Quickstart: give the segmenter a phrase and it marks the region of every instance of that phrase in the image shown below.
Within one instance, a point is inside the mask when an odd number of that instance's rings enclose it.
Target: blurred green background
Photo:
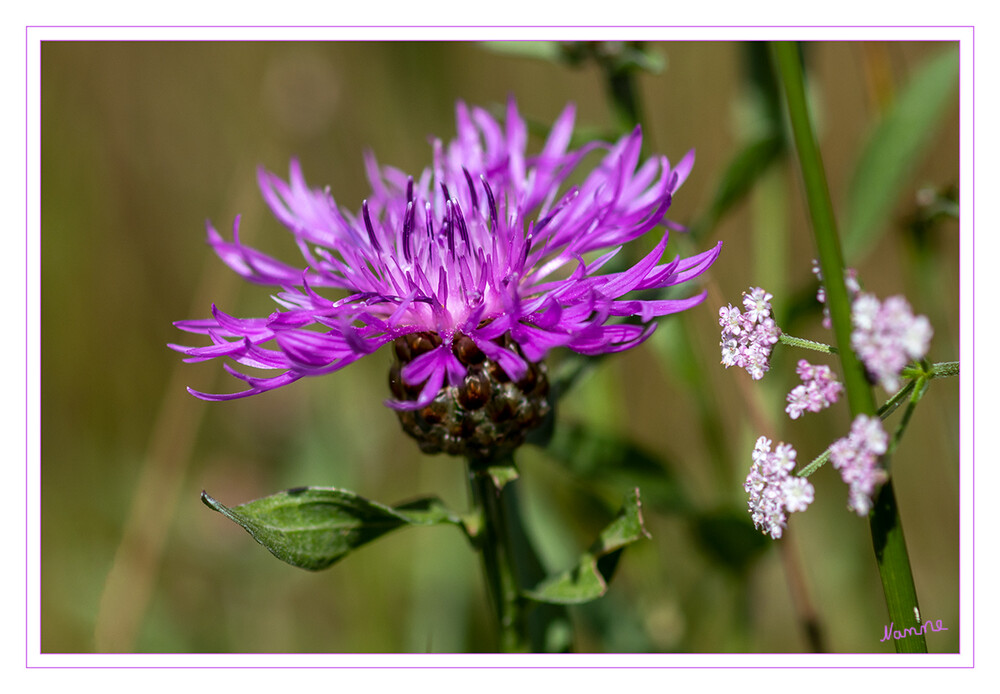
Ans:
[[[285,175],[290,157],[299,157],[309,184],[329,187],[339,204],[356,209],[367,192],[361,153],[370,147],[382,162],[417,174],[429,160],[428,135],[453,136],[455,100],[496,108],[512,93],[528,121],[549,124],[569,100],[578,104],[577,129],[614,134],[617,123],[601,65],[525,57],[471,43],[44,42],[42,49],[42,651],[47,652],[457,652],[495,649],[478,558],[454,527],[408,529],[389,535],[322,573],[308,573],[279,563],[238,528],[200,503],[203,488],[229,506],[297,485],[338,485],[387,504],[434,493],[456,510],[468,507],[462,461],[421,455],[383,404],[390,355],[384,351],[336,374],[231,403],[205,403],[186,394],[185,386],[219,392],[240,387],[215,364],[185,365],[166,343],[192,343],[171,321],[208,316],[211,303],[236,316],[265,316],[275,309],[267,288],[241,284],[204,244],[206,218],[227,237],[235,214],[242,214],[241,239],[292,263],[301,257],[256,192],[258,164]],[[807,513],[793,515],[785,539],[773,543],[751,530],[742,484],[757,435],[793,443],[803,464],[848,430],[846,405],[790,422],[782,410],[800,354],[779,347],[764,382],[719,365],[717,309],[754,284],[773,292],[779,324],[791,334],[825,341],[809,262],[815,254],[793,161],[780,147],[746,177],[753,184],[724,209],[713,206],[735,156],[776,131],[760,44],[682,42],[645,45],[659,69],[635,74],[648,149],[676,160],[695,147],[698,160],[668,216],[695,229],[686,239],[675,233],[667,252],[689,254],[723,240],[723,254],[703,281],[710,299],[688,313],[668,318],[645,346],[601,361],[558,406],[555,453],[530,445],[518,453],[528,524],[552,569],[567,568],[605,524],[628,487],[639,478],[650,539],[627,549],[606,598],[572,611],[580,651],[734,652],[891,651],[880,639],[888,622],[866,522],[846,510],[846,486],[826,467],[812,478],[818,497]],[[883,193],[887,207],[869,246],[848,257],[867,288],[882,297],[901,293],[935,325],[931,361],[958,359],[958,223],[934,217],[935,191],[954,194],[958,184],[958,89],[929,127],[914,159],[881,162],[905,175]],[[892,463],[922,614],[950,628],[927,638],[931,652],[958,650],[958,380],[934,381]],[[809,43],[804,54],[831,192],[841,216],[868,139],[925,64],[956,48],[955,43]],[[803,613],[821,636],[809,639]]]

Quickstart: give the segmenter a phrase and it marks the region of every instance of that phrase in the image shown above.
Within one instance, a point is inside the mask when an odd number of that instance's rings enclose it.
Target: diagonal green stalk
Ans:
[[[844,263],[824,168],[807,106],[802,68],[797,44],[790,42],[771,43],[772,56],[784,92],[804,185],[809,211],[819,255],[820,268],[825,279],[826,295],[852,417],[861,414],[876,416],[876,404],[862,365],[850,347],[851,320],[849,299],[843,279]],[[919,625],[920,619],[916,593],[891,478],[881,488],[870,516],[870,528],[889,615],[896,628]],[[926,642],[922,635],[893,640],[898,652],[926,652]]]
[[[907,425],[913,408],[922,396],[928,382],[933,379],[956,376],[959,374],[959,362],[940,362],[932,365],[928,369],[907,367],[902,371],[903,376],[911,379],[885,402],[878,410],[877,414],[883,420],[889,417],[904,401],[908,400],[908,408],[903,420],[897,428],[888,452],[893,452]],[[828,448],[807,465],[796,473],[799,477],[808,477],[828,461],[832,450]]]

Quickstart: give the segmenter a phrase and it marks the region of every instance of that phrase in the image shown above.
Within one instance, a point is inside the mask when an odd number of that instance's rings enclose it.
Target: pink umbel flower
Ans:
[[[889,438],[878,417],[871,417],[861,414],[854,419],[849,436],[837,440],[831,445],[830,462],[841,474],[843,481],[849,485],[849,495],[848,508],[861,516],[866,516],[872,508],[874,494],[877,488],[887,480],[887,474],[879,464],[879,459],[888,449]]]
[[[832,329],[832,321],[829,310],[829,307],[825,305],[825,287],[823,284],[823,279],[818,259],[812,259],[812,272],[817,278],[819,285],[816,297],[818,302],[824,304],[822,325],[827,329]],[[844,275],[845,286],[850,300],[854,299],[860,291],[860,285],[857,276],[856,270],[852,268],[844,268]]]
[[[804,359],[798,362],[797,372],[803,383],[793,388],[786,398],[788,405],[785,410],[791,419],[797,419],[804,411],[818,412],[836,402],[843,391],[843,385],[836,380],[831,369],[824,365],[812,365]]]
[[[757,441],[752,456],[752,466],[744,484],[744,489],[749,495],[748,508],[755,526],[775,539],[780,538],[787,523],[787,513],[804,511],[814,499],[814,489],[807,479],[792,476],[791,472],[795,466],[796,451],[790,444],[780,443],[772,453],[770,439],[762,435]]]
[[[749,292],[744,292],[743,303],[746,312],[742,313],[739,308],[728,305],[719,309],[719,323],[722,328],[720,345],[722,354],[721,362],[726,368],[737,366],[745,369],[754,380],[759,380],[770,367],[769,359],[774,345],[779,339],[781,332],[774,320],[770,317],[772,295],[759,287],[751,287]]]
[[[853,299],[851,346],[874,380],[890,393],[900,388],[900,372],[909,362],[921,359],[926,355],[933,332],[927,317],[913,315],[909,303],[901,296],[893,296],[881,303],[873,294],[861,293]]]

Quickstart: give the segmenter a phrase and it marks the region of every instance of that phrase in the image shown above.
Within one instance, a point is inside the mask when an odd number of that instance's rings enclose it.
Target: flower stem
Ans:
[[[822,160],[807,106],[803,73],[798,46],[791,42],[771,43],[772,57],[784,92],[804,185],[810,216],[819,254],[820,269],[826,281],[826,295],[852,416],[876,414],[875,400],[863,366],[850,347],[851,311],[844,279],[844,262]],[[916,593],[891,478],[881,487],[870,520],[870,528],[890,619],[897,625],[919,625],[919,614]],[[893,641],[898,651],[926,652],[926,642],[922,635]]]
[[[923,364],[918,364],[905,367],[901,373],[906,378],[926,377],[928,379],[957,376],[960,372],[960,362],[956,361],[950,362],[940,362],[932,364],[928,367]]]
[[[916,382],[911,380],[907,383],[879,408],[877,413],[881,420],[884,420],[893,413],[913,390]],[[831,450],[829,447],[807,465],[798,472],[796,476],[807,477],[812,474],[826,463],[830,456]]]
[[[895,393],[879,408],[877,413],[881,420],[885,420],[910,396],[910,404],[907,410],[911,412],[923,394],[930,379],[955,376],[959,375],[959,362],[955,362],[941,362],[933,364],[925,371],[922,367],[907,367],[902,371],[902,375],[911,379]],[[828,448],[797,473],[797,476],[807,477],[826,463],[830,455],[830,448]],[[890,451],[894,451],[900,437],[910,415],[906,414],[904,418],[905,422],[898,427]],[[911,395],[915,388],[919,390]]]
[[[475,543],[481,554],[487,585],[500,633],[500,647],[503,652],[524,652],[528,650],[522,599],[515,565],[512,526],[520,523],[519,514],[510,514],[514,481],[504,484],[490,472],[493,468],[482,461],[470,459],[468,469],[472,501],[474,507],[480,516],[480,526],[476,529]],[[509,458],[502,463],[513,467],[513,461]]]
[[[788,346],[797,347],[830,354],[839,354],[837,348],[826,344],[784,334],[779,336],[779,342]]]

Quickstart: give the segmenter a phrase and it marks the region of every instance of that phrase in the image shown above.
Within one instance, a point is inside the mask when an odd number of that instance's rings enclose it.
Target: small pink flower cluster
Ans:
[[[837,440],[831,446],[830,460],[833,466],[840,471],[843,481],[850,487],[848,508],[861,516],[866,516],[872,508],[873,496],[877,487],[886,481],[887,473],[879,465],[879,459],[887,450],[889,438],[878,417],[870,417],[862,414],[854,418],[849,436]]]
[[[843,385],[835,379],[833,373],[829,367],[825,365],[814,366],[804,359],[799,361],[796,370],[803,383],[793,388],[786,398],[788,405],[785,409],[791,419],[796,419],[805,411],[818,412],[836,402],[843,391]]]
[[[878,383],[890,392],[896,391],[900,384],[899,373],[908,362],[921,359],[926,354],[934,330],[925,316],[914,316],[907,301],[901,296],[894,296],[881,303],[873,294],[862,293],[855,269],[847,268],[845,272],[845,283],[852,306],[852,317],[853,329],[851,337],[852,348]],[[812,270],[821,284],[817,293],[817,300],[825,305],[825,288],[818,262],[814,258]],[[832,325],[828,308],[824,305],[823,326],[829,329]]]
[[[771,441],[762,435],[757,441],[752,456],[753,462],[743,488],[749,495],[748,507],[755,526],[774,539],[780,538],[787,521],[787,513],[804,511],[814,499],[814,489],[807,479],[790,475],[795,465],[796,451],[790,444],[780,443],[773,453],[771,449]]]
[[[830,316],[829,308],[825,303],[825,287],[823,284],[823,279],[818,260],[812,259],[812,272],[816,275],[819,285],[816,298],[818,302],[824,305],[822,325],[827,329],[832,329],[832,320]],[[849,298],[853,301],[860,291],[860,286],[857,276],[856,270],[852,268],[845,268],[844,273],[844,279]]]
[[[726,368],[737,366],[745,369],[754,380],[759,380],[770,367],[769,360],[773,345],[778,341],[781,331],[770,315],[772,295],[759,287],[751,287],[749,293],[743,292],[743,303],[746,313],[741,313],[740,309],[731,305],[719,309],[719,322],[722,329],[722,363]]]
[[[933,331],[926,316],[914,316],[906,299],[901,296],[893,296],[881,303],[873,294],[861,293],[854,298],[852,305],[852,322],[851,347],[877,382],[890,393],[896,391],[900,385],[899,375],[904,366],[911,361],[922,359],[928,350]]]

